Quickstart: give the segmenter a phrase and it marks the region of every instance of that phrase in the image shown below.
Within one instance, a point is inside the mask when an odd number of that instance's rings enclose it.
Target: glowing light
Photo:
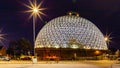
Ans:
[[[71,48],[75,49],[79,48],[78,45],[73,44]]]
[[[4,34],[2,34],[2,30],[0,30],[0,43],[3,44],[3,40],[5,40],[4,36],[6,35]]]
[[[109,40],[108,39],[108,37],[105,37],[105,41]]]
[[[71,16],[72,14],[72,12],[67,13]]]
[[[29,5],[25,4],[24,5],[31,10],[24,11],[32,14],[28,17],[31,18],[33,16],[35,16],[35,18],[39,17],[42,21],[41,15],[42,15],[46,16],[47,15],[42,12],[42,11],[46,9],[47,8],[42,8],[41,6],[43,2],[42,2],[38,4],[37,4],[36,0],[33,1],[35,2],[31,2],[31,0],[29,0],[30,5],[29,3]]]
[[[33,10],[36,14],[39,10],[37,8],[34,8]]]
[[[52,47],[50,46],[52,45],[48,45],[48,48]]]
[[[57,46],[54,47],[56,48],[60,48],[58,44]]]
[[[98,51],[95,51],[95,54],[98,55],[100,54],[100,51],[96,50]]]
[[[106,34],[104,38],[104,39],[108,45],[111,41],[112,37],[109,36],[111,36],[111,32],[110,34]]]
[[[68,15],[71,16],[72,15],[79,16],[79,13],[75,12],[69,12]]]
[[[76,15],[77,16],[79,16],[78,12]]]

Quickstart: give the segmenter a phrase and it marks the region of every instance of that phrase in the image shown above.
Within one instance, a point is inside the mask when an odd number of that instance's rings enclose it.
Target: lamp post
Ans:
[[[42,21],[41,15],[46,15],[41,11],[44,10],[45,10],[45,8],[41,8],[42,3],[41,1],[38,5],[36,1],[36,0],[33,1],[35,2],[32,2],[29,0],[29,5],[25,4],[24,5],[28,8],[30,9],[24,12],[26,12],[31,13],[29,17],[31,18],[32,16],[33,20],[33,36],[34,50],[34,57],[35,55],[35,26],[37,17],[39,17]]]
[[[36,17],[36,13],[38,13],[38,9],[34,8],[33,11],[34,12],[33,19],[33,37],[34,49],[34,57],[35,55],[35,29]]]
[[[108,48],[109,51],[109,44],[112,38],[110,37],[110,33],[108,36],[107,34],[104,38],[105,42],[106,41]],[[109,55],[110,54],[106,54],[107,56],[108,57]],[[109,59],[110,58],[108,58],[108,59]]]

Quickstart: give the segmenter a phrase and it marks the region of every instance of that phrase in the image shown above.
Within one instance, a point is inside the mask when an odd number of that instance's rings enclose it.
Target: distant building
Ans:
[[[6,50],[4,46],[0,46],[0,57],[2,55],[6,55]]]

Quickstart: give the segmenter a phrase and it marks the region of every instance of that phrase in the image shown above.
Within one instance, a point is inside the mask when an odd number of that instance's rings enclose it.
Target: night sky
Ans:
[[[36,36],[39,31],[45,24],[45,22],[47,22],[57,17],[65,15],[70,11],[77,12],[81,15],[80,16],[85,18],[89,20],[95,24],[101,31],[104,35],[107,33],[111,33],[111,37],[112,37],[111,41],[109,45],[114,48],[116,49],[118,48],[120,49],[120,14],[120,0],[44,0],[42,6],[43,8],[47,8],[47,10],[42,11],[48,16],[42,16],[43,21],[42,22],[39,18],[37,21],[36,26]],[[3,41],[4,45],[4,46],[8,46],[9,42],[13,40],[17,40],[23,37],[27,39],[33,43],[32,41],[33,37],[32,32],[32,19],[28,19],[30,13],[25,13],[23,12],[29,9],[22,4],[27,4],[29,3],[28,0],[1,0],[0,3],[0,28],[2,29],[2,33],[6,34],[5,38],[7,39]],[[37,2],[41,2],[41,0],[37,0]]]

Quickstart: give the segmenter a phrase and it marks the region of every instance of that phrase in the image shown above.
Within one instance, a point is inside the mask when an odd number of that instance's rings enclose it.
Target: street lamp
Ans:
[[[108,41],[108,37],[103,38],[106,40],[104,41]]]
[[[41,15],[46,15],[41,11],[44,10],[45,10],[45,8],[41,8],[41,6],[43,2],[42,2],[38,4],[37,4],[36,0],[33,1],[35,2],[32,2],[29,0],[29,5],[25,4],[24,5],[28,8],[30,9],[24,12],[26,12],[31,13],[29,17],[31,18],[32,16],[33,20],[33,36],[34,50],[34,57],[35,55],[35,25],[37,17],[39,17],[42,21]]]
[[[34,8],[33,11],[34,13],[38,13],[39,10],[36,8]]]
[[[38,12],[38,9],[34,8],[33,11],[34,12],[33,19],[33,37],[34,49],[34,57],[35,55],[35,27],[36,17],[35,17]]]
[[[104,38],[104,39],[106,42],[108,46],[111,41],[112,37],[110,37],[110,34],[106,34]]]
[[[104,38],[104,39],[106,42],[109,50],[109,44],[111,41],[112,37],[109,36],[112,34],[106,34]],[[110,54],[106,54],[107,58],[109,55]]]

